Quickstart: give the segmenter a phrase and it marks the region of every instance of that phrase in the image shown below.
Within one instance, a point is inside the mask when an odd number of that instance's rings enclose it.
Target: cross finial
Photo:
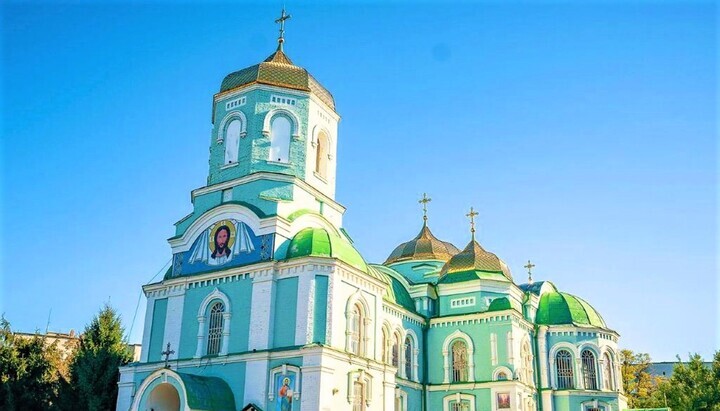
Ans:
[[[532,274],[532,270],[535,266],[529,259],[527,265],[523,266],[528,270],[528,281],[531,285],[533,283]]]
[[[423,208],[423,216],[424,224],[426,224],[428,219],[427,214],[427,204],[432,201],[432,199],[428,197],[426,193],[423,193],[423,198],[418,201],[418,202],[422,204]]]
[[[291,15],[287,14],[284,5],[281,14],[281,15],[277,20],[276,18],[275,23],[279,23],[280,25],[278,41],[278,50],[281,51],[283,50],[284,36],[284,27],[285,21],[291,18]]]
[[[161,355],[165,356],[165,368],[169,368],[168,361],[169,361],[169,357],[170,355],[175,353],[175,351],[170,349],[171,345],[168,341],[167,346],[167,347],[165,351],[161,352]]]
[[[475,222],[474,220],[475,216],[479,215],[479,213],[475,211],[473,207],[471,207],[469,213],[465,215],[470,218],[470,222],[472,239],[474,242],[475,238]]]

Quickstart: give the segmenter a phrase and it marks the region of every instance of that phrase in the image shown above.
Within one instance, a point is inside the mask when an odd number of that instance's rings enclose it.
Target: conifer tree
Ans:
[[[114,309],[106,305],[85,329],[80,339],[80,343],[71,367],[71,378],[74,394],[74,409],[91,411],[110,410],[115,408],[118,391],[117,383],[119,374],[118,367],[126,364],[132,359],[132,355],[123,341],[123,329],[120,318]]]

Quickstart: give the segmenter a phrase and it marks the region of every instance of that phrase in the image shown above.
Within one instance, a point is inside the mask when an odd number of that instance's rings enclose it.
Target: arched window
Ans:
[[[353,400],[352,404],[353,406],[352,411],[365,411],[365,404],[366,402],[364,385],[361,381],[357,380],[353,382]]]
[[[413,362],[413,346],[411,337],[407,336],[405,340],[404,360],[405,360],[404,366],[405,376],[408,379],[412,379],[413,375],[412,376],[413,365],[412,360]]]
[[[584,388],[590,390],[597,390],[597,380],[595,358],[594,354],[590,350],[586,349],[581,352],[582,368],[584,384]]]
[[[533,385],[533,357],[529,342],[526,340],[522,342],[521,350],[522,372],[520,377],[522,382],[529,385]]]
[[[360,355],[363,353],[361,351],[363,335],[363,310],[359,303],[355,303],[352,307],[348,321],[349,321],[348,333],[349,343],[349,349],[353,354]]]
[[[271,144],[269,156],[269,161],[288,163],[289,159],[289,155],[291,132],[292,126],[290,121],[286,116],[279,115],[272,120],[271,125],[271,132],[270,134]]]
[[[614,369],[614,365],[612,360],[609,354],[605,353],[603,357],[604,358],[603,365],[603,389],[608,390],[614,390],[614,383],[613,385],[614,380],[612,370]]]
[[[461,340],[458,340],[452,343],[452,382],[466,382],[468,379],[468,357],[467,346],[465,342]]]
[[[560,389],[567,389],[574,388],[574,378],[572,356],[568,350],[559,350],[555,357],[556,366],[557,388]]]
[[[315,172],[322,177],[325,178],[327,177],[327,171],[329,155],[329,139],[327,135],[323,130],[318,135],[316,145],[316,159]]]
[[[400,337],[396,332],[393,336],[391,355],[392,356],[391,361],[391,365],[399,368],[400,364],[399,365],[400,355],[400,351],[401,347],[400,342]]]
[[[209,321],[207,343],[207,355],[216,355],[220,352],[224,325],[224,317],[225,307],[222,302],[218,301],[211,306],[209,316]]]
[[[242,125],[241,120],[235,119],[230,122],[226,128],[225,133],[225,157],[224,164],[229,164],[236,163],[238,160],[239,143]]]
[[[497,374],[497,380],[500,381],[504,381],[508,380],[508,375],[504,372],[502,371]]]

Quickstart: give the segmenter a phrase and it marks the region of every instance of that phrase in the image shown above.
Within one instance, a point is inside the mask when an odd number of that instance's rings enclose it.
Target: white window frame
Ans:
[[[302,377],[301,372],[301,368],[287,364],[283,364],[282,366],[276,367],[271,370],[270,375],[268,398],[271,401],[273,401],[275,397],[275,392],[277,391],[277,387],[275,387],[275,382],[277,374],[284,375],[288,375],[288,372],[294,372],[296,377],[295,385],[297,389],[293,393],[293,401],[300,400],[301,396],[300,388],[302,387],[301,380]]]
[[[371,374],[362,369],[357,370],[349,372],[348,375],[348,383],[347,390],[348,394],[347,399],[348,403],[352,405],[354,400],[354,383],[359,382],[363,385],[365,397],[365,406],[369,408],[372,401],[372,382],[373,378]]]
[[[225,311],[223,314],[223,329],[220,350],[217,356],[223,356],[227,355],[230,335],[231,305],[228,297],[216,287],[213,291],[204,298],[200,305],[197,316],[198,324],[197,342],[196,351],[194,358],[200,358],[204,356],[207,348],[207,327],[206,323],[208,319],[208,309],[211,303],[217,301],[221,301],[224,305]]]
[[[224,141],[225,134],[227,127],[232,120],[238,120],[241,122],[240,135],[240,139],[244,138],[247,134],[246,128],[247,126],[247,120],[245,114],[241,111],[232,111],[225,116],[218,127],[216,133],[216,140],[217,144],[222,144]]]
[[[351,337],[353,333],[350,328],[351,324],[350,320],[352,315],[353,307],[358,304],[361,309],[361,319],[360,324],[362,328],[360,332],[360,338],[359,342],[358,353],[353,353],[354,355],[366,357],[371,357],[369,350],[370,344],[371,316],[371,312],[368,304],[358,291],[348,299],[345,312],[346,323],[345,332],[346,347],[345,348],[347,352],[352,353],[351,348]]]
[[[225,103],[225,110],[228,111],[235,108],[240,107],[246,104],[246,96],[241,96],[243,97],[236,98]]]
[[[455,308],[472,307],[476,305],[476,297],[472,296],[470,297],[458,298],[450,300],[450,308],[455,309]]]
[[[444,383],[450,383],[451,377],[450,379],[452,365],[451,362],[450,344],[457,339],[463,339],[466,343],[468,358],[468,382],[472,382],[475,381],[475,377],[474,370],[475,366],[474,361],[474,345],[471,337],[467,334],[459,330],[457,330],[446,337],[446,338],[443,344],[442,352],[444,360]]]
[[[471,410],[476,410],[475,403],[475,396],[468,394],[463,394],[458,392],[458,393],[448,395],[443,398],[443,411],[452,411],[450,407],[451,402],[461,403],[463,401],[468,401]]]

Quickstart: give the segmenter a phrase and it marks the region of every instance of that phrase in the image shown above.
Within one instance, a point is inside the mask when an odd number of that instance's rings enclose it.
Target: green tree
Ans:
[[[669,406],[675,411],[720,411],[720,351],[716,351],[711,367],[706,366],[699,354],[690,355],[688,363],[682,363],[679,357],[667,386],[663,388],[667,397]]]
[[[117,383],[119,374],[118,367],[128,363],[133,357],[122,339],[124,331],[119,316],[114,309],[106,305],[85,329],[80,339],[80,344],[70,368],[71,377],[74,393],[74,410],[83,410],[94,411],[114,409],[116,402],[118,390]]]
[[[621,369],[621,374],[624,390],[628,400],[628,404],[629,408],[644,408],[663,407],[665,404],[663,393],[659,388],[665,379],[653,376],[649,372],[649,368],[651,363],[651,359],[649,355],[645,353],[636,353],[627,349],[621,351],[623,359]]]
[[[66,382],[58,367],[62,360],[60,353],[55,344],[47,344],[45,338],[39,335],[29,338],[21,338],[13,334],[8,321],[3,316],[0,320],[0,409],[7,410],[52,410],[58,408],[58,400],[62,388],[66,387]]]

